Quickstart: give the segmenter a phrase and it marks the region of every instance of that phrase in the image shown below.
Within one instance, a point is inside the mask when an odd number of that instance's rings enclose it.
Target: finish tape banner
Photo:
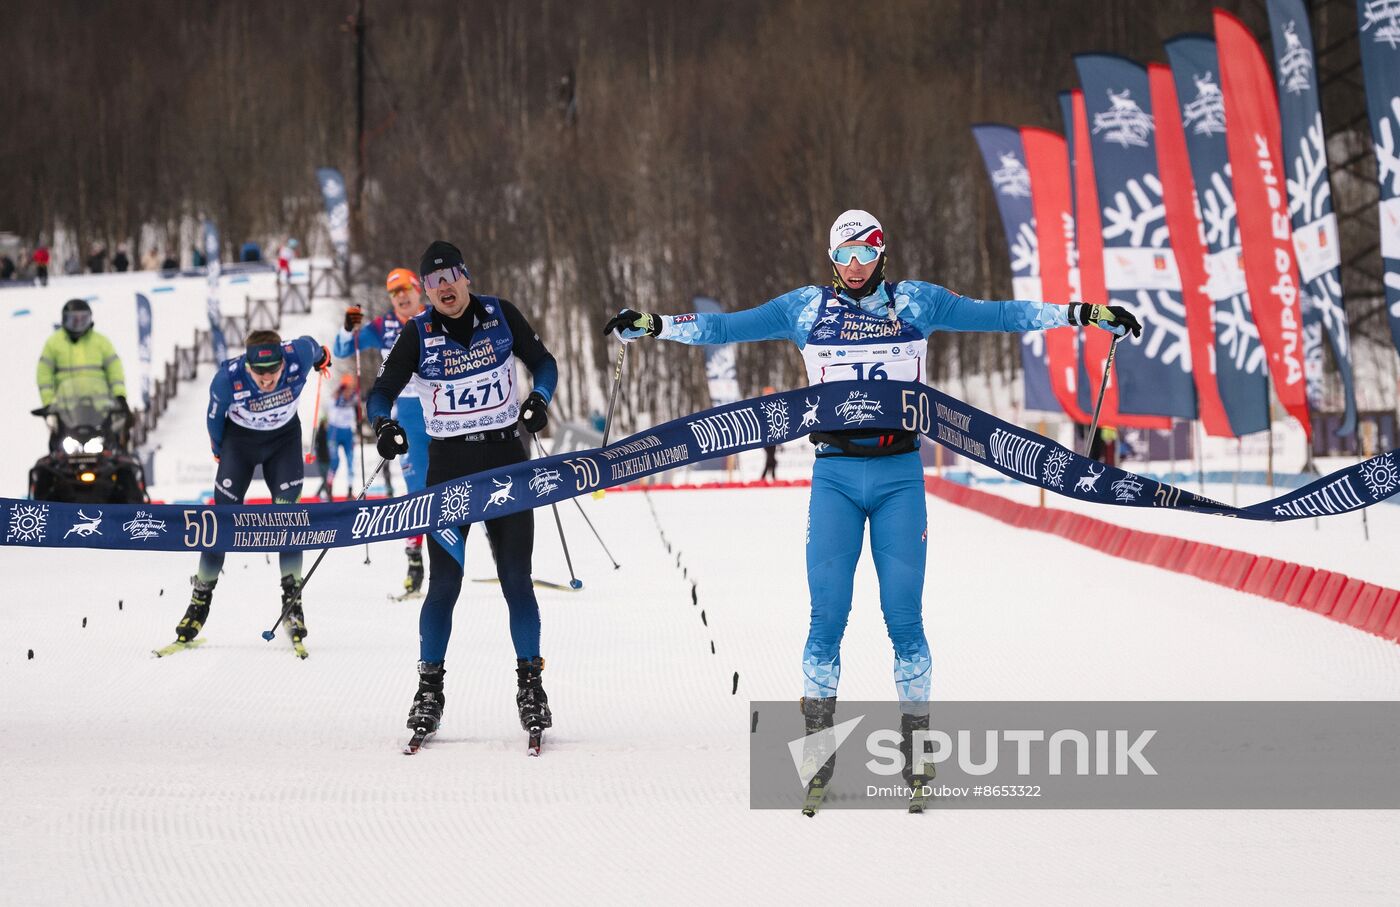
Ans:
[[[460,526],[549,505],[677,467],[799,438],[813,432],[880,429],[914,431],[1016,480],[1070,497],[1111,505],[1182,510],[1253,520],[1277,522],[1347,513],[1384,500],[1400,491],[1400,452],[1392,451],[1333,473],[1277,498],[1238,508],[1086,458],[1045,437],[996,418],[921,383],[878,381],[833,383],[792,390],[705,410],[629,437],[607,447],[559,454],[470,475],[394,499],[276,506],[190,505],[73,505],[0,498],[0,526],[6,546],[177,551],[267,551],[350,546],[432,532],[449,551],[461,544]]]

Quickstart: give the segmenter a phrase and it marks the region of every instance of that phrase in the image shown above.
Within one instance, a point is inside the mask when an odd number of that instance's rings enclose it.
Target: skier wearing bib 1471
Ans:
[[[627,341],[649,336],[695,345],[778,339],[792,340],[802,353],[810,384],[874,378],[922,382],[928,335],[936,330],[1020,332],[1092,324],[1120,335],[1141,330],[1133,315],[1119,306],[1057,305],[1026,301],[985,301],[963,297],[935,284],[911,280],[886,282],[886,241],[879,221],[863,210],[847,210],[831,226],[828,255],[833,267],[833,285],[801,287],[744,312],[663,316],[624,310],[604,327]],[[813,471],[806,554],[812,617],[803,657],[804,685],[803,709],[811,728],[830,727],[841,668],[839,649],[851,606],[854,571],[862,549],[866,520],[870,522],[872,553],[880,585],[881,608],[894,649],[894,676],[901,703],[920,703],[929,700],[931,659],[922,624],[921,605],[927,543],[925,490],[916,434],[905,432],[853,430],[812,435],[817,457]],[[807,405],[814,408],[822,398],[815,390]],[[920,709],[905,708],[906,718]]]
[[[361,308],[353,305],[346,310],[342,329],[335,338],[333,352],[338,359],[356,356],[357,350],[380,349],[386,358],[407,323],[424,310],[419,279],[409,268],[395,268],[386,277],[386,290],[390,298],[391,311],[365,323]],[[402,391],[393,405],[391,416],[401,424],[408,437],[409,451],[402,461],[402,469],[408,494],[416,493],[425,487],[428,457],[428,438],[416,389],[410,386]],[[404,582],[406,597],[420,592],[424,576],[422,551],[423,535],[406,538],[405,552],[408,560],[408,572]]]
[[[223,362],[211,382],[207,422],[212,452],[218,464],[215,486],[215,506],[242,504],[256,468],[260,466],[272,500],[278,505],[298,502],[304,478],[301,425],[298,414],[298,399],[313,371],[328,369],[331,363],[330,351],[308,335],[284,343],[275,331],[254,331],[248,335],[246,354]],[[222,552],[202,552],[188,610],[176,629],[179,642],[193,641],[207,619],[213,591],[226,557]],[[299,642],[307,633],[300,598],[302,551],[285,549],[279,553],[283,606],[293,603],[285,620],[290,635]]]
[[[448,242],[434,241],[424,253],[418,271],[432,307],[408,322],[388,355],[368,399],[368,414],[376,431],[378,453],[389,458],[412,451],[413,444],[404,428],[390,416],[390,405],[410,382],[418,391],[429,433],[427,483],[433,486],[529,459],[520,431],[543,431],[558,372],[555,360],[521,312],[507,300],[470,293],[471,280],[460,251]],[[533,510],[493,518],[493,508],[525,491],[497,481],[494,488],[457,484],[451,508],[444,496],[444,511],[462,522],[437,528],[428,541],[429,579],[420,617],[419,687],[407,723],[418,739],[439,729],[443,706],[444,661],[452,624],[452,613],[462,586],[465,538],[471,522],[483,521],[509,612],[509,626],[517,661],[517,705],[522,726],[534,737],[552,722],[541,679],[540,616],[531,577],[534,530]],[[516,384],[516,359],[528,367],[534,384],[527,396]]]

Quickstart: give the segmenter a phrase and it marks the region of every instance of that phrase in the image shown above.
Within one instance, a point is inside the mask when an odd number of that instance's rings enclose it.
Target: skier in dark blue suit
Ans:
[[[1120,335],[1141,330],[1133,315],[1119,306],[1057,305],[1026,301],[984,301],[963,297],[935,284],[916,281],[885,282],[886,246],[882,225],[865,210],[846,210],[830,229],[828,256],[834,273],[831,285],[801,287],[747,311],[666,316],[624,310],[605,326],[626,341],[650,336],[690,344],[717,344],[787,338],[800,349],[814,393],[806,402],[814,418],[818,406],[833,407],[839,402],[819,392],[827,382],[876,379],[923,382],[928,335],[936,330],[1019,332],[1091,324]],[[831,726],[841,666],[839,648],[852,604],[854,570],[861,553],[867,520],[880,588],[881,607],[894,650],[894,677],[907,724],[927,726],[931,658],[922,623],[922,595],[927,543],[926,505],[918,435],[909,432],[854,430],[811,435],[816,446],[806,548],[812,622],[803,655],[804,709],[810,730]]]
[[[274,504],[297,503],[304,478],[301,426],[297,411],[298,399],[313,371],[330,368],[330,351],[308,335],[284,343],[275,331],[253,331],[247,338],[245,355],[222,362],[211,383],[207,422],[212,452],[218,464],[215,486],[215,505],[242,504],[256,468],[260,466]],[[213,592],[225,559],[223,552],[202,552],[188,609],[177,627],[177,639],[184,643],[196,638],[207,618]],[[302,561],[301,551],[279,552],[283,605],[299,598]],[[286,618],[290,634],[298,641],[306,635],[304,615],[299,600]]]
[[[378,451],[387,458],[413,451],[407,432],[391,416],[391,404],[410,381],[417,389],[429,437],[427,485],[434,485],[529,459],[520,432],[538,433],[547,425],[547,409],[557,381],[557,363],[517,307],[503,299],[469,293],[471,281],[459,249],[439,240],[426,250],[418,270],[432,307],[404,325],[368,398],[368,415],[376,430]],[[531,576],[534,529],[533,510],[491,520],[491,509],[520,491],[509,484],[483,488],[464,481],[449,486],[443,496],[464,523],[439,529],[430,536],[428,589],[420,615],[419,687],[407,724],[417,735],[436,732],[442,717],[444,664],[453,610],[461,588],[467,516],[484,522],[510,614],[510,630],[517,657],[517,704],[522,725],[533,734],[553,722],[541,681],[540,619]],[[530,370],[534,385],[522,402],[514,373],[517,358]]]

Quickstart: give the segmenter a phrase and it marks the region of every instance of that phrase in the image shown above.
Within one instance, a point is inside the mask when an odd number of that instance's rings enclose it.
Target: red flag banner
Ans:
[[[1082,298],[1078,284],[1078,266],[1075,260],[1073,203],[1068,151],[1064,138],[1055,132],[1035,127],[1022,127],[1021,134],[1031,184],[1032,206],[1039,250],[1042,297],[1047,302],[1065,304]],[[1058,328],[1044,332],[1052,393],[1070,418],[1087,426],[1091,418],[1079,405],[1077,395],[1077,328]]]
[[[1306,397],[1299,283],[1285,183],[1278,104],[1268,62],[1249,30],[1235,17],[1217,8],[1213,13],[1221,73],[1221,88],[1224,100],[1227,144],[1233,178],[1247,289],[1277,395],[1284,408],[1299,421],[1310,438],[1311,428]]]
[[[1214,320],[1214,301],[1206,294],[1205,244],[1175,85],[1170,67],[1150,62],[1147,68],[1156,128],[1156,146],[1159,175],[1162,183],[1166,219],[1181,278],[1189,343],[1192,351],[1193,376],[1202,423],[1207,434],[1220,437],[1233,437],[1216,379]]]
[[[1076,237],[1078,242],[1082,299],[1094,303],[1104,303],[1108,300],[1101,218],[1093,164],[1086,106],[1082,90],[1073,90],[1072,95]],[[1099,394],[1112,335],[1105,331],[1089,328],[1081,332],[1081,354],[1087,375],[1088,403],[1091,410]],[[1104,426],[1170,429],[1170,417],[1119,414],[1118,410],[1116,381],[1111,381],[1104,396],[1099,423]]]

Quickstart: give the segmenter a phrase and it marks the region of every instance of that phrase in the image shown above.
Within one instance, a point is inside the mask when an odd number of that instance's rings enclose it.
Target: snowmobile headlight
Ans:
[[[80,480],[85,483],[90,483],[95,482],[96,474],[90,471],[85,471],[79,474]]]
[[[64,452],[69,455],[74,455],[78,453],[82,450],[82,444],[76,439],[72,437],[64,437],[61,442],[61,447]]]
[[[83,443],[82,448],[83,452],[89,454],[96,454],[102,452],[104,443],[102,438],[100,437],[94,437]]]

